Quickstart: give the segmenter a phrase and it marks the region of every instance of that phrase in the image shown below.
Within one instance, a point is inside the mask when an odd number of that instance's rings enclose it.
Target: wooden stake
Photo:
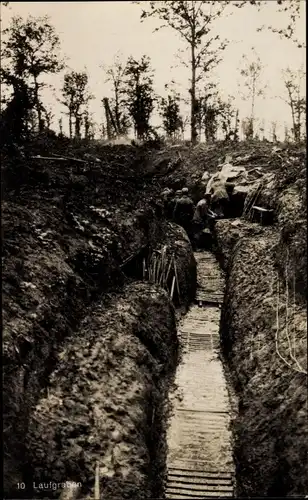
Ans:
[[[150,282],[152,280],[153,266],[153,261],[152,263],[153,259],[153,255],[151,255],[151,257],[149,261],[148,267],[149,271],[148,278]]]
[[[94,500],[100,500],[100,470],[99,463],[98,460],[96,464],[95,477],[95,481],[94,496]]]
[[[175,283],[175,276],[173,276],[172,287],[171,286],[171,291],[170,295],[172,301],[173,300],[173,296]]]
[[[167,283],[170,272],[171,267],[172,263],[172,259],[170,259],[170,260],[167,272],[165,279],[165,286],[167,286]]]
[[[160,286],[163,282],[165,271],[165,263],[166,265],[165,256],[163,252],[162,259],[161,273],[160,275],[159,284]]]
[[[154,253],[153,258],[153,273],[152,280],[154,284],[155,282],[155,271],[156,261],[156,257]]]
[[[180,303],[180,291],[178,279],[177,269],[175,257],[173,259],[174,265],[174,269],[176,281],[178,295],[179,301]]]
[[[161,268],[161,260],[159,257],[157,260],[157,267],[156,282],[158,285],[159,281],[159,275]]]

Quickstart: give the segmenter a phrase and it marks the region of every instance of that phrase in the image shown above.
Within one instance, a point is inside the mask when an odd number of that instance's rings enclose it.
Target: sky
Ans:
[[[69,69],[88,72],[90,88],[95,97],[90,104],[90,109],[96,122],[101,122],[104,116],[101,99],[112,95],[110,85],[105,82],[105,76],[101,64],[111,65],[117,52],[125,60],[131,55],[138,60],[144,54],[149,55],[155,73],[154,88],[159,95],[165,95],[164,85],[172,80],[177,81],[177,88],[186,98],[189,85],[189,71],[180,62],[176,55],[179,49],[186,49],[178,34],[168,27],[156,32],[152,32],[159,26],[159,21],[153,18],[140,22],[141,7],[128,1],[104,1],[90,2],[79,2],[10,2],[9,7],[2,8],[1,17],[2,30],[8,27],[12,16],[19,15],[25,18],[29,15],[36,16],[48,15],[61,41],[61,52],[66,58]],[[284,13],[278,13],[276,1],[272,0],[264,3],[260,12],[249,4],[241,9],[231,9],[232,15],[224,17],[217,22],[214,28],[221,37],[231,41],[223,55],[223,59],[212,75],[221,94],[225,99],[229,95],[233,96],[241,118],[249,115],[250,103],[243,98],[243,82],[239,70],[243,53],[249,57],[252,53],[252,47],[263,63],[262,86],[265,90],[265,95],[256,101],[256,116],[260,123],[264,121],[266,130],[269,134],[273,120],[278,123],[277,131],[280,137],[286,125],[291,127],[291,117],[289,108],[283,100],[286,96],[281,74],[282,70],[289,67],[293,70],[297,70],[306,64],[305,49],[300,49],[291,41],[284,39],[267,30],[256,32],[260,26],[270,24],[276,27],[286,26],[288,19]],[[58,120],[65,109],[58,101],[65,71],[44,78],[53,86],[54,90],[46,89],[41,93],[45,103],[49,105],[55,116],[52,128],[58,131]],[[297,25],[297,35],[302,41],[306,39],[305,0],[301,4],[301,16]],[[153,125],[158,125],[160,121],[157,112],[153,118]],[[182,108],[183,114],[187,114],[190,110],[183,103]],[[62,117],[67,131],[66,117]]]

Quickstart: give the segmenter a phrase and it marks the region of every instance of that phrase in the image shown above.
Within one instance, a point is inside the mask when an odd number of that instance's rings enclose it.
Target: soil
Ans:
[[[230,368],[233,384],[239,399],[239,413],[234,422],[235,446],[234,453],[237,466],[237,477],[238,495],[242,497],[303,496],[307,491],[306,458],[308,450],[307,443],[307,391],[306,387],[307,375],[303,372],[307,366],[306,312],[293,289],[289,288],[286,296],[286,286],[276,266],[276,251],[280,236],[278,228],[265,228],[249,223],[232,226],[232,221],[220,221],[216,228],[219,238],[220,251],[226,257],[225,262],[227,270],[227,286],[221,322],[221,335],[224,354]],[[279,280],[279,326],[277,331],[277,284]],[[289,356],[288,330],[294,359]],[[301,373],[298,366],[304,367]]]
[[[176,363],[177,339],[173,307],[162,290],[152,285],[139,283],[127,286],[122,293],[109,298],[108,304],[97,304],[91,313],[81,324],[78,335],[68,340],[59,354],[59,362],[50,379],[47,395],[40,400],[31,417],[27,439],[28,459],[34,474],[31,483],[71,480],[83,483],[82,494],[93,495],[95,463],[98,459],[101,470],[101,494],[103,498],[151,498],[154,485],[150,483],[152,461],[151,456],[155,450],[153,439],[153,411],[158,405],[163,392],[164,377]],[[40,497],[38,490],[33,497]]]
[[[5,390],[4,395],[4,473],[6,497],[15,497],[24,493],[16,490],[17,483],[22,481],[25,458],[25,440],[29,419],[41,396],[41,390],[47,388],[50,375],[58,364],[58,353],[65,338],[78,336],[80,322],[88,313],[88,309],[101,301],[105,293],[118,292],[132,280],[125,273],[125,263],[141,253],[146,248],[160,248],[164,244],[171,245],[177,264],[183,302],[188,304],[193,293],[194,274],[195,270],[191,245],[180,228],[171,226],[164,220],[158,194],[161,189],[151,159],[157,152],[131,146],[99,146],[94,150],[87,146],[56,143],[49,144],[45,141],[28,145],[28,149],[14,158],[2,155],[3,187],[2,263],[3,267],[3,357]],[[55,154],[82,159],[85,151],[92,156],[83,163],[74,160],[63,162],[30,157],[36,155],[48,157]],[[177,235],[178,245],[169,239]]]
[[[235,143],[231,142],[219,141],[214,144],[206,144],[202,143],[192,147],[189,145],[182,144],[171,147],[165,148],[160,151],[155,153],[155,165],[160,165],[161,170],[163,165],[169,165],[170,173],[165,167],[164,182],[165,185],[174,189],[180,189],[185,186],[189,189],[189,192],[196,204],[203,196],[206,188],[206,183],[202,182],[202,176],[206,170],[210,175],[220,170],[219,165],[225,161],[227,155],[231,155],[233,164],[244,166],[248,171],[252,171],[255,167],[259,168],[261,172],[266,173],[284,172],[285,177],[292,172],[293,177],[297,175],[298,171],[305,168],[305,148],[297,146],[280,144],[275,148],[272,143],[265,141],[251,141]]]
[[[266,273],[276,266],[283,289],[286,280],[293,291],[291,276],[295,275],[297,354],[300,363],[304,362],[302,351],[302,310],[306,294],[306,235],[303,223],[306,219],[304,171],[305,154],[301,148],[290,146],[273,151],[273,144],[264,142],[166,147],[91,144],[44,136],[11,153],[1,152],[2,182],[3,356],[4,378],[4,493],[7,498],[24,497],[25,492],[16,490],[16,485],[27,478],[27,497],[44,497],[43,491],[32,492],[31,481],[82,481],[84,497],[93,494],[96,459],[103,456],[101,486],[104,498],[147,498],[161,496],[164,472],[166,409],[163,402],[174,366],[177,351],[174,317],[187,308],[195,293],[196,267],[190,243],[183,229],[165,220],[159,194],[166,185],[177,189],[187,185],[195,202],[202,197],[205,187],[200,180],[204,170],[214,173],[227,154],[248,168],[260,165],[264,171],[278,173],[274,191],[264,189],[260,201],[275,207],[276,225],[266,229],[242,220],[240,228],[223,221],[216,226],[220,252],[228,266],[230,289],[226,301],[226,321],[230,321],[230,333],[240,331],[243,339],[253,327],[252,318],[262,322],[267,348],[260,351],[261,379],[256,377],[255,365],[243,360],[250,348],[234,340],[230,344],[230,368],[246,414],[239,422],[237,455],[243,467],[242,492],[279,491],[277,478],[283,469],[283,491],[301,492],[305,484],[301,476],[306,447],[296,450],[282,421],[290,423],[295,443],[301,443],[303,432],[302,416],[303,394],[299,390],[303,375],[292,371],[274,356],[272,332],[265,319],[257,313],[247,316],[252,304],[257,312],[266,283]],[[166,247],[168,256],[175,256],[177,280],[173,298],[175,312],[168,299],[175,267],[166,286],[168,294],[153,284],[135,283],[142,278],[142,261],[154,252]],[[269,456],[273,478],[261,485],[259,468],[269,477],[260,457],[267,445],[275,450]],[[247,236],[248,249],[241,264],[235,257],[242,246],[234,245],[243,234]],[[256,452],[253,458],[242,437],[245,427],[256,442]],[[277,414],[272,425],[265,397],[276,404]],[[273,439],[274,426],[285,439],[283,446]],[[267,271],[260,278],[258,262],[261,258]],[[254,417],[259,410],[264,433]],[[244,389],[248,379],[253,379],[252,387]],[[242,300],[239,290],[243,282],[245,293]],[[48,498],[56,497],[56,491],[48,491]],[[243,281],[234,279],[239,270]],[[259,250],[253,245],[264,240]],[[277,399],[285,397],[284,407]],[[274,244],[276,250],[264,252]],[[115,443],[112,455],[109,445]]]
[[[222,347],[230,376],[239,401],[239,412],[234,421],[235,446],[234,451],[237,468],[237,484],[239,497],[305,496],[308,489],[306,467],[308,426],[307,421],[307,330],[306,322],[307,266],[307,218],[305,164],[306,153],[302,148],[289,150],[281,150],[275,153],[279,166],[274,172],[275,176],[266,183],[255,204],[274,210],[274,225],[267,227],[242,219],[218,221],[215,227],[217,254],[227,275],[227,284],[221,324]]]

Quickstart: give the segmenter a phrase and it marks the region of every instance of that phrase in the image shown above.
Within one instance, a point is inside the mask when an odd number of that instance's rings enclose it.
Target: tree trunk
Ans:
[[[69,136],[71,140],[72,137],[72,112],[73,111],[69,110]]]
[[[290,95],[290,104],[292,116],[293,128],[293,134],[294,140],[296,143],[297,135],[296,120],[294,106],[293,98]]]
[[[80,128],[81,120],[80,115],[76,113],[75,118],[75,138],[79,139],[80,137]]]
[[[194,33],[193,38],[191,46],[191,69],[192,73],[191,82],[191,140],[192,144],[197,144],[197,134],[196,99],[196,67],[195,52]]]
[[[297,141],[300,142],[301,140],[301,122],[302,110],[300,94],[300,86],[298,86],[297,93],[296,111],[297,125]]]
[[[251,119],[251,139],[253,139],[254,135],[254,116],[255,98],[255,92],[256,90],[255,85],[255,81],[253,77],[253,83],[252,98],[252,102]]]
[[[38,128],[39,132],[41,132],[43,127],[43,124],[41,112],[41,108],[39,98],[39,86],[37,80],[37,78],[34,74],[34,82],[35,94],[35,98],[36,108],[38,116]]]
[[[115,84],[115,118],[116,126],[117,130],[116,131],[117,135],[121,135],[121,127],[120,120],[119,101],[119,90],[117,86]]]

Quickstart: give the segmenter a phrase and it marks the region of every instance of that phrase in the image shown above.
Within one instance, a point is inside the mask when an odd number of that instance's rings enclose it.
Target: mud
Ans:
[[[59,356],[57,367],[50,378],[47,395],[41,398],[31,417],[27,438],[27,456],[32,475],[28,485],[36,484],[72,480],[82,483],[82,495],[93,494],[96,460],[100,463],[101,492],[102,498],[150,498],[156,487],[149,479],[155,458],[153,415],[155,409],[159,409],[165,389],[166,376],[176,363],[177,343],[174,310],[164,291],[152,286],[140,283],[127,286],[122,294],[111,297],[107,303],[98,305],[83,322],[76,336],[67,341]],[[46,497],[46,492],[32,491],[32,498]],[[60,494],[56,492],[48,492],[50,499]]]
[[[141,252],[154,252],[167,245],[169,254],[175,256],[180,294],[176,288],[173,299],[178,311],[186,308],[195,295],[196,269],[191,246],[182,228],[165,222],[159,194],[164,186],[179,188],[187,184],[196,202],[203,194],[204,187],[200,180],[205,169],[212,173],[227,153],[249,154],[253,166],[264,162],[264,169],[276,171],[284,165],[285,172],[276,188],[276,199],[286,194],[285,185],[290,183],[300,196],[297,210],[277,211],[280,242],[273,257],[281,280],[296,274],[296,303],[305,296],[306,282],[302,277],[306,250],[301,220],[306,217],[303,207],[305,192],[302,182],[303,158],[295,153],[291,166],[285,162],[290,152],[271,155],[272,145],[261,143],[170,148],[160,151],[146,147],[93,145],[45,139],[30,144],[17,158],[2,156],[3,192],[3,307],[4,343],[3,353],[4,375],[4,491],[7,498],[59,496],[59,491],[32,491],[33,481],[82,481],[84,498],[93,494],[96,460],[102,455],[101,488],[104,498],[145,498],[161,496],[166,454],[165,426],[167,409],[163,404],[175,358],[174,316],[166,293],[150,284],[132,284],[140,278]],[[248,223],[240,228],[233,226],[224,230],[218,223],[217,230],[220,252],[232,273],[234,245],[244,233],[250,237],[263,237],[263,229]],[[286,434],[287,445],[283,449],[294,470],[288,475],[297,486],[297,458]],[[258,481],[249,470],[243,480],[243,491],[258,490]],[[56,154],[73,158],[65,162],[45,161],[31,155],[51,156]],[[263,376],[266,388],[273,377],[279,390],[285,389],[270,370],[271,378]],[[17,491],[15,486],[24,479],[27,484],[27,492]],[[251,462],[248,451],[240,452],[244,465]],[[237,378],[251,377],[245,364]],[[251,292],[260,293],[255,276]],[[293,409],[287,404],[285,411],[297,420]],[[240,307],[238,298],[236,305],[231,300],[229,310]],[[253,438],[252,421],[251,415],[248,430]],[[287,254],[289,261],[286,274],[285,258]],[[298,319],[298,339],[302,328]],[[281,206],[286,207],[287,201],[285,197]],[[260,467],[257,458],[253,466]]]
[[[80,323],[92,307],[101,302],[105,294],[120,292],[123,286],[133,280],[124,273],[123,264],[139,253],[144,248],[159,248],[166,244],[175,255],[179,273],[183,303],[188,304],[193,293],[194,279],[193,255],[190,244],[180,228],[172,227],[163,220],[159,197],[160,187],[153,178],[157,173],[149,159],[149,152],[139,148],[120,146],[99,148],[90,152],[100,161],[92,161],[60,163],[32,158],[28,155],[51,156],[45,143],[30,145],[26,156],[17,159],[5,158],[2,164],[4,179],[3,224],[3,318],[4,412],[4,479],[6,496],[15,498],[25,493],[16,490],[16,486],[32,471],[24,470],[25,456],[25,437],[32,413],[49,382],[50,375],[58,365],[58,355],[66,338],[78,336]],[[89,148],[57,144],[57,154],[82,158]],[[155,430],[163,424],[159,420],[160,410],[157,406]],[[147,348],[155,349],[155,342],[150,343]]]
[[[21,481],[20,471],[24,460],[24,437],[27,429],[29,416],[38,399],[41,388],[47,385],[49,376],[57,362],[57,352],[65,338],[75,333],[89,306],[99,300],[100,295],[110,290],[120,289],[127,280],[121,269],[121,264],[146,244],[156,244],[164,233],[164,222],[161,217],[161,208],[156,202],[158,187],[153,186],[152,178],[147,178],[147,156],[144,151],[130,147],[104,147],[94,153],[100,155],[100,163],[87,162],[83,163],[74,162],[62,163],[32,159],[28,155],[51,156],[44,143],[32,145],[26,156],[21,158],[2,158],[3,190],[2,232],[3,240],[2,255],[3,277],[3,339],[4,395],[3,400],[5,479],[5,495],[16,497],[16,484]],[[77,157],[81,151],[60,150],[56,152]]]
[[[230,369],[233,384],[239,399],[239,414],[234,423],[235,447],[234,451],[237,468],[238,495],[242,497],[259,496],[304,496],[308,487],[306,470],[307,442],[307,374],[303,372],[307,366],[306,312],[297,299],[292,288],[286,289],[286,284],[275,265],[280,234],[278,228],[264,228],[244,222],[235,225],[230,221],[220,221],[216,226],[221,254],[225,257],[224,261],[227,269],[227,285],[220,332],[224,353]],[[279,303],[277,290],[279,281]]]
[[[281,193],[277,201],[277,218],[280,231],[280,237],[277,249],[275,260],[280,272],[281,278],[286,279],[287,272],[289,276],[289,286],[293,286],[292,277],[294,277],[298,299],[305,304],[307,296],[307,208],[305,179],[298,178],[295,184],[290,186]]]
[[[6,233],[5,246],[13,240],[15,245],[20,244],[19,254],[4,257],[4,275],[3,300],[4,310],[3,357],[5,388],[4,395],[4,411],[5,455],[9,456],[12,452],[21,457],[23,453],[22,445],[28,417],[31,408],[36,402],[40,388],[46,384],[50,373],[56,361],[55,354],[63,339],[75,331],[88,306],[97,300],[100,293],[109,289],[119,287],[125,282],[125,278],[118,265],[116,252],[112,253],[105,241],[95,242],[89,238],[84,238],[62,222],[54,215],[53,223],[59,223],[60,229],[52,235],[50,240],[42,241],[37,233],[35,213],[31,213],[32,219],[25,229],[22,210],[18,207],[19,228],[14,228],[14,218]],[[138,247],[148,240],[146,229],[138,226],[138,222],[132,217],[127,219],[130,224],[126,231],[130,233],[130,238],[126,238],[125,255],[129,252],[135,252]],[[115,233],[113,241],[118,244],[125,233],[125,228],[119,236]],[[63,249],[61,238],[67,238],[67,247]],[[99,233],[103,232],[104,226],[97,223]],[[149,215],[148,226],[156,218],[152,212],[152,220]],[[40,218],[44,219],[44,211],[40,210]],[[12,206],[10,206],[7,215],[12,215]],[[45,223],[49,222],[46,216]]]

